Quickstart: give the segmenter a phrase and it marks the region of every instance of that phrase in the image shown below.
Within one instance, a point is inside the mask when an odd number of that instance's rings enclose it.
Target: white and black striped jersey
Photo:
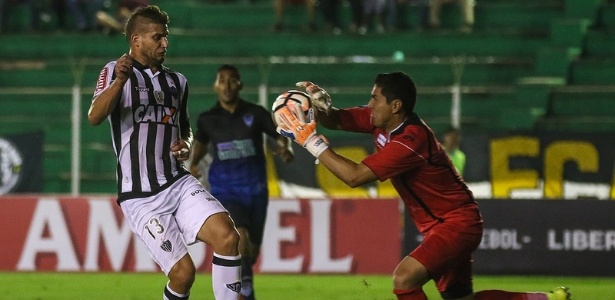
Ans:
[[[112,142],[117,159],[118,203],[127,199],[150,196],[167,187],[184,175],[189,174],[183,165],[178,162],[170,150],[172,143],[181,138],[181,132],[190,130],[187,112],[188,87],[186,78],[180,73],[172,71],[164,67],[154,75],[149,68],[145,68],[133,60],[133,73],[124,86],[121,98],[113,111],[108,118],[110,123]],[[94,99],[107,88],[114,79],[114,70],[116,61],[107,64],[100,74],[94,94]]]

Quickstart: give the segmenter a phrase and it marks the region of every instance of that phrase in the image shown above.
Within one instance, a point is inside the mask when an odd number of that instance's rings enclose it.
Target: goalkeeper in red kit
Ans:
[[[559,287],[548,293],[509,292],[498,290],[473,291],[472,280],[472,254],[480,244],[483,230],[483,220],[472,193],[454,167],[445,151],[430,128],[414,111],[417,92],[413,79],[403,72],[377,74],[367,105],[340,109],[331,106],[331,98],[325,90],[310,82],[301,82],[296,84],[305,88],[317,110],[315,120],[305,120],[290,108],[284,108],[277,111],[278,132],[293,139],[316,157],[318,161],[349,186],[354,187],[378,180],[390,180],[410,213],[413,221],[423,238],[419,246],[402,259],[394,271],[393,292],[398,299],[427,299],[422,287],[430,280],[434,281],[443,299],[514,300],[565,300],[571,298],[567,288]],[[376,152],[356,163],[330,149],[328,139],[316,133],[317,123],[329,129],[367,133],[373,136]]]

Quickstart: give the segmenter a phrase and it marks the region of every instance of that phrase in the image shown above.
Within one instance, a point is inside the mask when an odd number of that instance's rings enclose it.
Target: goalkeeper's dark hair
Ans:
[[[393,72],[391,73],[381,73],[376,76],[375,81],[376,85],[381,88],[381,93],[385,96],[388,103],[396,99],[401,100],[404,112],[408,116],[413,114],[416,102],[417,92],[415,84],[410,76],[403,72]]]
[[[126,23],[124,30],[125,35],[126,39],[130,42],[131,36],[137,31],[137,27],[147,23],[153,23],[157,24],[166,25],[170,22],[170,18],[166,12],[161,10],[158,6],[154,5],[150,5],[143,7],[139,7],[131,16]]]
[[[223,64],[225,65],[220,66],[217,71],[218,74],[222,71],[226,70],[232,72],[237,78],[237,79],[241,80],[241,77],[239,71],[235,66],[227,64]]]

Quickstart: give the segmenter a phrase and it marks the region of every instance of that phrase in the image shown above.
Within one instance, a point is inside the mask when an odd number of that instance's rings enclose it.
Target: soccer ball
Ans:
[[[301,119],[303,119],[306,124],[314,120],[314,115],[311,102],[310,97],[307,93],[297,90],[290,90],[279,95],[273,103],[272,108],[272,117],[275,124],[279,126],[283,126],[283,124],[279,124],[276,115],[277,111],[284,107],[288,107],[295,115]]]

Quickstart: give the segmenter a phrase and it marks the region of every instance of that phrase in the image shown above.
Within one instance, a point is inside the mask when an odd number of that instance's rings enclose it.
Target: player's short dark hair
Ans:
[[[415,84],[412,78],[404,72],[394,72],[390,73],[381,73],[376,76],[375,81],[376,85],[381,88],[381,92],[386,98],[387,102],[390,102],[396,99],[400,99],[402,103],[403,108],[406,115],[411,115],[414,111],[416,102],[417,92]]]
[[[239,71],[235,66],[227,64],[224,64],[218,68],[217,73],[219,73],[222,71],[226,70],[232,72],[237,78],[237,79],[241,80],[241,77]]]
[[[460,128],[452,126],[448,126],[450,127],[447,127],[444,133],[445,134],[456,133],[461,134],[461,132]]]
[[[131,16],[126,23],[124,33],[125,31],[125,37],[129,42],[132,35],[135,31],[139,22],[144,20],[157,24],[166,25],[170,22],[170,18],[166,12],[161,10],[158,6],[154,5],[148,5],[150,6],[141,7],[136,10]]]

